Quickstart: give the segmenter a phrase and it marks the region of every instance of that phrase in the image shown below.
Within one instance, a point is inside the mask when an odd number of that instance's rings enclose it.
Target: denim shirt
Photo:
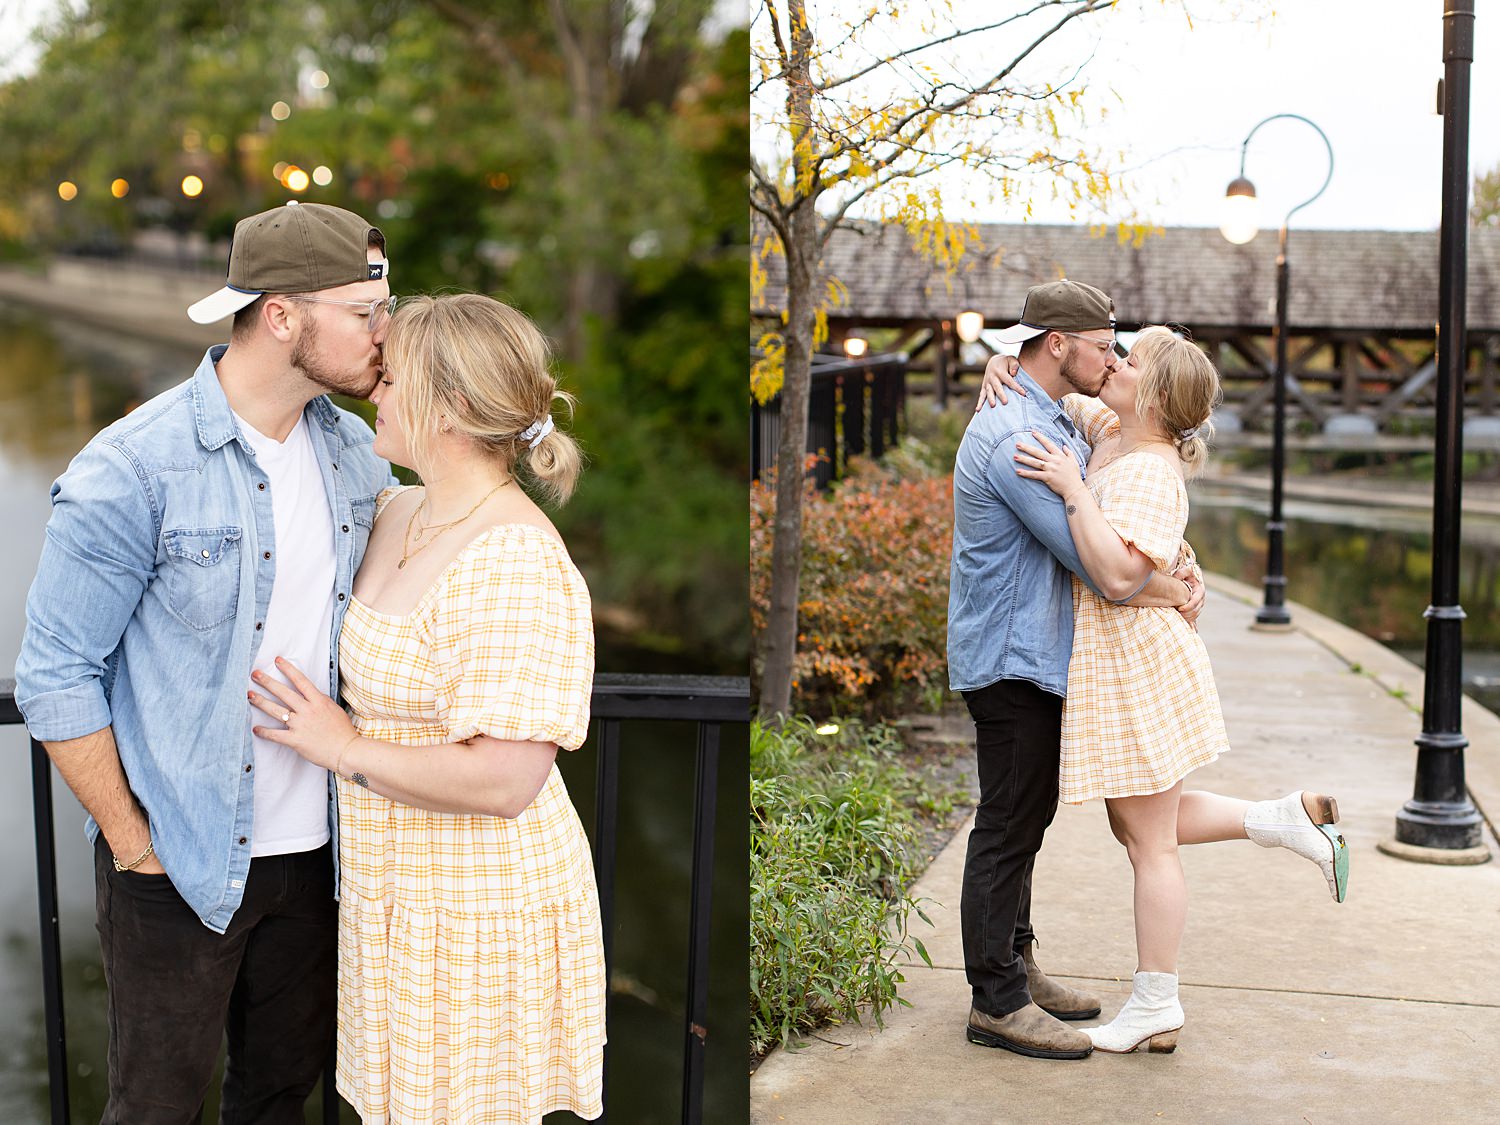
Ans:
[[[26,630],[17,667],[16,699],[33,737],[47,742],[74,739],[112,726],[125,776],[148,817],[156,854],[176,888],[209,929],[224,933],[242,899],[251,856],[253,758],[246,695],[275,576],[276,545],[269,483],[234,420],[214,366],[228,346],[211,347],[190,380],[163,393],[97,434],[51,487],[52,507],[37,575],[28,597]],[[329,647],[332,654],[373,520],[376,494],[392,481],[388,465],[372,453],[373,435],[364,421],[319,396],[304,410],[330,505],[336,537],[336,600]],[[336,658],[325,671],[303,670],[336,698]],[[338,831],[330,786],[330,831]],[[91,841],[99,831],[91,817],[86,828]]]
[[[1084,473],[1091,448],[1061,408],[1023,369],[1017,376],[1028,395],[1011,394],[1005,406],[982,408],[969,423],[957,454],[954,476],[955,512],[948,621],[949,686],[958,691],[981,689],[1003,680],[1023,680],[1064,698],[1073,639],[1072,572],[1098,592],[1086,573],[1073,542],[1062,500],[1042,482],[1017,475],[1014,458],[1017,442],[1038,445],[1030,431],[1045,434],[1054,444],[1071,450]]]

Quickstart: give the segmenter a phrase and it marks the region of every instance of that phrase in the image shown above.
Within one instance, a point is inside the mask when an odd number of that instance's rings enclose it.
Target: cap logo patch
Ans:
[[[368,280],[375,281],[382,280],[387,276],[389,264],[388,260],[383,259],[377,262],[370,262],[368,270]]]

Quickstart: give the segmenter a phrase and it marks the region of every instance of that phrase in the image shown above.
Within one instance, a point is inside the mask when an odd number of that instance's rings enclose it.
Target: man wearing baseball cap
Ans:
[[[975,414],[960,444],[954,474],[955,518],[949,607],[948,650],[951,688],[961,691],[975,723],[980,796],[966,858],[960,908],[965,962],[973,997],[966,1033],[971,1042],[1048,1059],[1084,1059],[1092,1048],[1089,1037],[1059,1021],[1092,1019],[1101,1011],[1098,999],[1050,979],[1036,966],[1030,920],[1032,867],[1057,805],[1062,710],[1073,636],[1071,572],[1095,589],[1075,551],[1062,501],[1045,486],[1015,474],[1016,441],[1031,442],[1035,430],[1087,463],[1089,447],[1057,402],[1068,392],[1096,396],[1116,365],[1113,301],[1097,288],[1064,279],[1028,289],[1020,322],[995,334],[1002,343],[1020,344],[1019,395]],[[1181,580],[1143,571],[1132,587],[1098,592],[1133,605],[1182,606],[1194,616],[1203,596]]]
[[[226,285],[187,310],[201,324],[235,316],[229,344],[210,348],[192,377],[98,433],[57,480],[17,671],[17,700],[29,725],[87,811],[95,852],[96,910],[109,998],[109,1100],[102,1121],[146,1125],[197,1121],[225,1032],[228,1038],[221,1121],[298,1122],[333,1041],[336,942],[331,792],[326,772],[254,734],[246,692],[253,668],[273,674],[277,654],[305,669],[326,669],[325,690],[337,697],[336,638],[389,467],[371,452],[372,432],[360,418],[331,404],[329,392],[365,397],[375,385],[391,300],[382,232],[348,210],[316,204],[292,204],[241,220],[234,232]]]

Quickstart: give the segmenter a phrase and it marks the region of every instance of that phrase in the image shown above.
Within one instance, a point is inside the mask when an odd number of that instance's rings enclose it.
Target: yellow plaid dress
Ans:
[[[1229,748],[1209,658],[1202,640],[1174,608],[1130,608],[1105,601],[1075,577],[1073,584],[1075,617],[1074,639],[1063,718],[1059,796],[1064,803],[1078,803],[1095,798],[1152,794],[1164,791]],[[1154,452],[1131,452],[1088,476],[1086,484],[1110,524],[1124,540],[1149,557],[1159,572],[1171,572],[1180,557],[1189,510],[1186,488],[1179,474]],[[1094,400],[1070,394],[1061,403],[1092,445],[1118,432],[1118,420],[1109,408]]]
[[[559,1108],[590,1118],[600,1115],[606,982],[597,894],[588,841],[556,767],[533,804],[518,819],[428,812],[339,781],[341,887],[337,1086],[365,1121],[405,1125],[531,1124]],[[574,750],[587,735],[594,649],[588,590],[560,543],[537,527],[511,524],[491,528],[464,549],[410,614],[397,618],[352,602],[339,640],[343,691],[360,734],[412,747],[461,740],[483,733],[499,739],[546,741]]]

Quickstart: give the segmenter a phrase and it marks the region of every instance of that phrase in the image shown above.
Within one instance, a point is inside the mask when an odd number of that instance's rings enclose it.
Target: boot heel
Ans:
[[[1312,803],[1310,817],[1314,825],[1336,824],[1339,818],[1336,800],[1331,797],[1323,795],[1309,795]]]
[[[1176,1048],[1180,1029],[1176,1029],[1161,1033],[1150,1037],[1148,1044],[1148,1053],[1173,1053]]]

